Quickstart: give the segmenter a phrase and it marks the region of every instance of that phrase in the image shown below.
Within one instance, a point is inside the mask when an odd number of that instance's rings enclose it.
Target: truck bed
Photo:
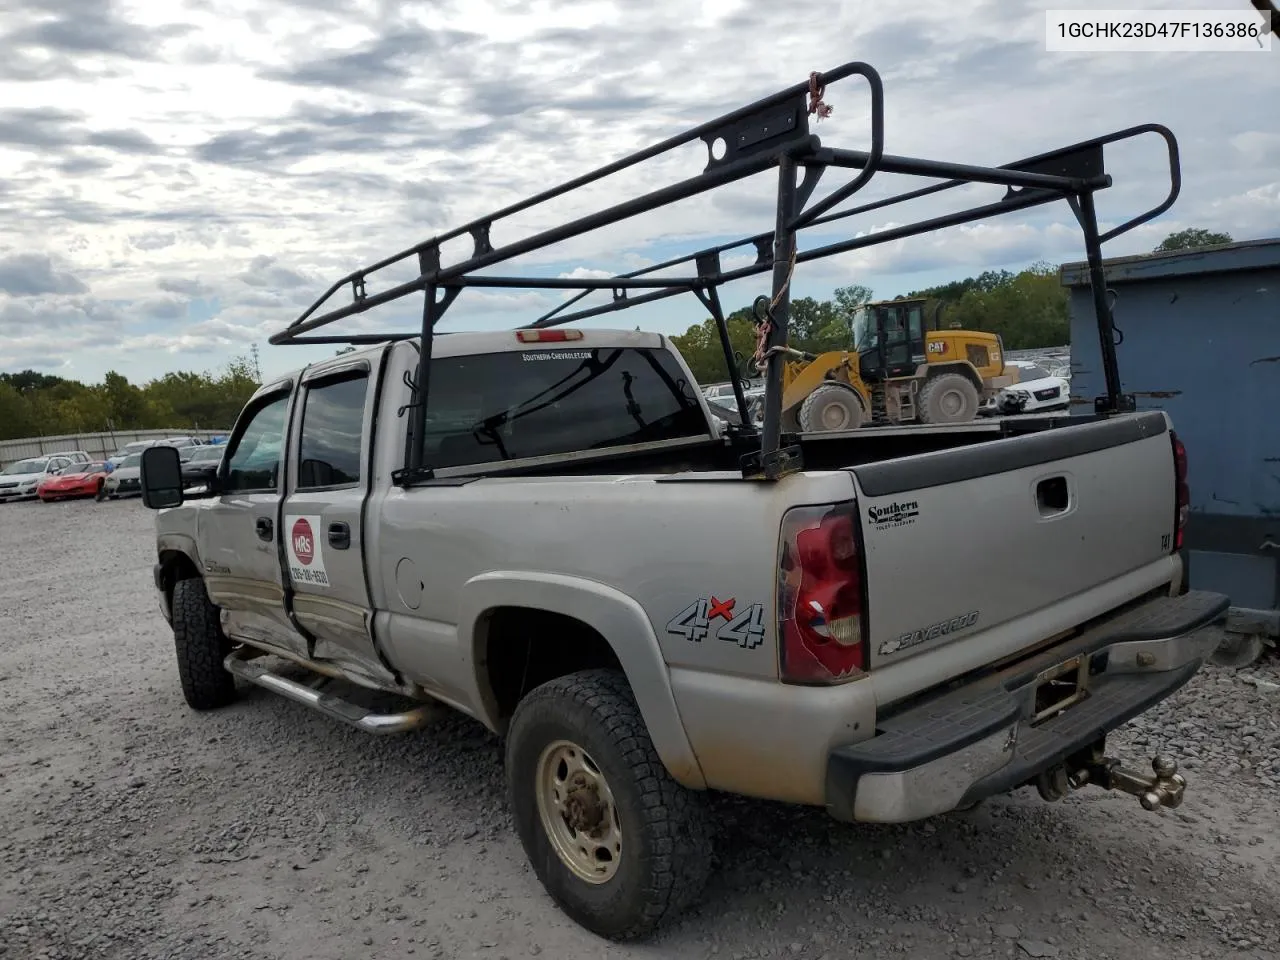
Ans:
[[[942,425],[915,424],[844,431],[794,434],[791,438],[801,449],[805,469],[828,470],[980,444],[1095,421],[1093,416],[1043,416],[993,417],[962,424]],[[740,456],[757,448],[755,441],[709,438],[692,444],[640,446],[627,452],[583,453],[548,459],[546,463],[511,465],[489,463],[479,467],[437,470],[441,482],[459,483],[463,478],[485,475],[518,476],[584,476],[613,474],[664,474],[663,482],[721,481],[739,478]]]

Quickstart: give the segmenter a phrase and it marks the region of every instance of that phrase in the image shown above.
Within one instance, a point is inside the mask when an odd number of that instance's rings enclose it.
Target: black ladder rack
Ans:
[[[788,332],[790,278],[796,264],[1065,199],[1082,228],[1108,392],[1095,400],[1095,412],[1102,415],[1134,409],[1133,398],[1122,393],[1102,263],[1101,244],[1163,213],[1177,200],[1181,181],[1177,142],[1170,129],[1158,124],[1142,124],[998,167],[986,167],[884,154],[883,89],[879,74],[867,63],[850,62],[760,100],[351,273],[334,284],[294,322],[268,340],[273,344],[360,344],[420,339],[420,360],[410,412],[412,441],[399,482],[410,483],[433,475],[422,457],[432,340],[439,321],[464,287],[578,290],[578,295],[526,326],[546,327],[609,313],[685,293],[695,294],[715,318],[742,422],[753,434],[718,291],[724,283],[772,271],[772,295],[756,299],[767,309],[764,417],[757,450],[743,456],[743,475],[775,479],[798,466],[798,448],[781,446],[781,387]],[[600,279],[486,275],[477,271],[771,169],[777,168],[776,214],[773,229],[626,274]],[[490,238],[507,218],[698,140],[708,147],[705,168],[689,178],[496,248]],[[1163,138],[1168,152],[1169,192],[1160,204],[1108,231],[1099,232],[1093,194],[1113,183],[1104,166],[1104,146],[1151,132]],[[801,231],[971,183],[995,184],[1007,188],[999,200],[909,224],[802,250],[796,242]],[[823,101],[828,85],[853,76],[864,78],[870,93],[871,143],[866,151],[826,147],[809,128],[809,117],[829,112]],[[312,334],[317,329],[418,292],[425,294],[420,331],[373,334]],[[878,172],[937,178],[938,183],[846,209],[836,208],[865,187]],[[418,277],[381,292],[368,294],[365,283],[372,275],[416,258]],[[857,171],[851,179],[815,203],[809,203],[820,179],[829,167]],[[468,235],[473,253],[458,263],[443,265],[440,254],[442,244]],[[753,249],[755,262],[734,270],[721,269],[721,255],[739,248]],[[569,307],[596,290],[612,291],[610,303],[569,311]],[[350,288],[350,302],[320,311],[342,288]],[[689,276],[653,277],[654,272],[690,264]]]

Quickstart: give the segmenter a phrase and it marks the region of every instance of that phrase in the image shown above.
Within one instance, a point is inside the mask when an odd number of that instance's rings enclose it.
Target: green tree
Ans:
[[[1060,283],[1057,268],[1051,264],[1040,262],[1015,275],[1011,274],[989,289],[971,288],[955,302],[947,306],[942,316],[943,326],[958,324],[962,329],[981,330],[999,334],[1007,350],[1016,350],[1060,346],[1069,342],[1070,319],[1068,295]]]
[[[118,429],[144,429],[148,424],[146,397],[140,388],[130,383],[126,377],[115,371],[110,371],[104,376],[104,381],[98,392],[104,417],[112,420]]]
[[[680,352],[689,366],[695,379],[701,384],[721,382],[729,379],[730,372],[727,368],[715,318],[709,317],[687,329],[684,334],[670,337],[672,341]],[[750,308],[745,308],[733,312],[726,317],[732,348],[746,358],[750,358],[754,352],[756,340],[755,328],[750,319]]]
[[[37,424],[29,397],[21,391],[5,375],[0,377],[0,438],[20,437],[37,435]]]
[[[1183,230],[1171,233],[1152,251],[1157,253],[1228,244],[1234,241],[1228,233],[1211,231],[1201,228],[1188,228]]]

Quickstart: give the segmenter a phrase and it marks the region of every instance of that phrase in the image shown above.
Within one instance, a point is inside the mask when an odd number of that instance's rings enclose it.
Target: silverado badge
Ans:
[[[946,619],[918,629],[905,632],[881,644],[878,651],[880,655],[887,655],[916,646],[929,640],[961,631],[975,625],[979,618],[979,611],[975,610],[962,615]]]

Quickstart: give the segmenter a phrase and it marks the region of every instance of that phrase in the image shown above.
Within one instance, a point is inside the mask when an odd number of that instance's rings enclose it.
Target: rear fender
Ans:
[[[461,592],[458,626],[458,654],[465,659],[462,674],[474,677],[479,718],[492,729],[499,729],[498,705],[486,681],[477,644],[477,625],[489,609],[510,606],[538,609],[571,617],[593,628],[606,640],[625,672],[656,751],[673,778],[687,788],[705,789],[705,780],[681,720],[672,691],[669,672],[649,618],[642,607],[633,598],[602,583],[564,575],[525,571],[492,571],[466,581]]]

